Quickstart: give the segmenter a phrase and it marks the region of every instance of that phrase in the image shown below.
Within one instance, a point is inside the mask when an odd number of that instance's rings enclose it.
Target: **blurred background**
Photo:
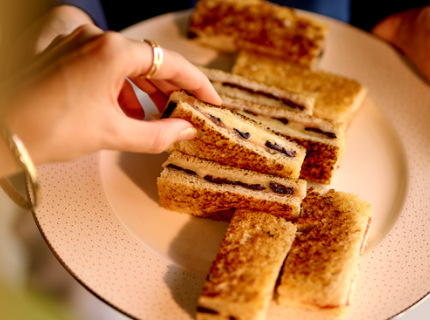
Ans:
[[[0,188],[0,319],[17,320],[78,320],[99,320],[103,319],[120,320],[129,319],[98,299],[75,280],[59,262],[50,250],[41,235],[34,221],[31,213],[20,208],[12,202]],[[11,179],[12,183],[23,193],[23,178],[20,174]]]

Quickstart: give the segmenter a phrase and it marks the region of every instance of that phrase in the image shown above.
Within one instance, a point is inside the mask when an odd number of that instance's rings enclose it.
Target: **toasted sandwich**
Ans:
[[[313,111],[314,116],[339,122],[343,122],[349,124],[362,103],[367,93],[367,89],[356,80],[320,70],[313,71],[308,68],[251,52],[241,51],[237,58],[234,66],[232,72],[239,75],[273,86],[306,94],[315,95],[316,99]]]
[[[273,294],[276,281],[284,259],[291,247],[296,231],[296,226],[292,223],[263,212],[258,212],[247,210],[238,210],[233,217],[210,270],[201,295],[198,300],[196,320],[234,319],[261,320],[266,318],[267,309]]]
[[[301,166],[305,157],[306,149],[293,142],[289,141],[254,121],[242,115],[234,113],[228,109],[205,103],[193,96],[183,91],[178,91],[172,93],[161,118],[182,118],[191,123],[197,130],[197,136],[194,140],[177,142],[170,146],[167,151],[171,152],[175,150],[204,159],[217,162],[224,165],[285,177],[298,178],[300,173]]]
[[[271,129],[277,134],[306,148],[306,156],[300,172],[300,178],[312,182],[324,184],[330,184],[332,178],[335,171],[339,166],[345,149],[346,135],[346,128],[345,124],[319,118],[302,113],[293,112],[283,109],[260,105],[237,99],[221,95],[223,101],[222,106],[242,114]]]
[[[188,29],[188,38],[193,39],[204,45],[210,46],[222,51],[233,51],[243,49],[281,58],[308,66],[315,66],[322,53],[328,28],[324,23],[298,15],[293,9],[271,3],[267,1],[255,0],[240,1],[234,0],[201,0],[197,2]]]
[[[313,96],[302,94],[292,91],[283,90],[273,86],[269,86],[263,83],[251,80],[245,77],[244,77],[220,70],[202,67],[198,67],[209,79],[217,92],[222,95],[235,99],[239,99],[262,105],[270,106],[300,113],[312,114],[314,106],[315,100]]]
[[[302,214],[297,223],[299,231],[285,262],[277,289],[277,300],[280,304],[288,306],[300,306],[314,309],[330,311],[338,316],[344,314],[347,310],[358,276],[361,255],[365,246],[367,236],[372,219],[372,210],[371,205],[357,196],[352,194],[330,190],[325,194],[311,188],[302,204],[303,208]]]
[[[163,170],[157,181],[160,204],[166,209],[192,215],[198,217],[221,221],[230,221],[235,209],[250,209],[266,211],[274,215],[283,217],[290,220],[296,219],[300,214],[300,204],[306,193],[306,181],[297,179],[287,179],[241,169],[224,166],[214,162],[204,160],[174,151],[163,165]]]

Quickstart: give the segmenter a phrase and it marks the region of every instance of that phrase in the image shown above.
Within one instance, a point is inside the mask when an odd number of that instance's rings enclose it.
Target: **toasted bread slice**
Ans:
[[[285,262],[279,284],[277,288],[277,300],[280,304],[288,306],[302,306],[315,309],[330,311],[341,316],[347,311],[353,290],[358,277],[361,254],[364,248],[369,228],[372,218],[372,210],[371,205],[357,196],[352,194],[330,190],[325,195],[311,188],[302,204],[303,208],[302,214],[298,221],[298,234]]]
[[[306,148],[307,153],[300,174],[300,178],[312,182],[324,184],[330,184],[332,178],[335,171],[339,166],[345,149],[346,135],[346,128],[345,124],[319,118],[302,113],[298,113],[273,107],[260,105],[237,99],[233,99],[229,97],[221,95],[223,102],[221,105],[231,110],[235,110],[263,125],[269,127],[276,133]]]
[[[314,72],[308,68],[295,64],[290,63],[253,53],[241,51],[237,59],[233,68],[233,73],[261,82],[287,90],[291,90],[305,94],[317,95],[313,112],[314,116],[339,122],[343,122],[349,124],[362,103],[367,93],[367,89],[356,80],[320,70]]]
[[[171,97],[161,118],[171,117],[184,119],[191,123],[198,131],[197,136],[194,140],[177,142],[169,147],[168,151],[178,150],[186,154],[213,161],[226,165],[284,177],[299,178],[301,166],[305,157],[306,149],[277,135],[254,121],[240,114],[236,114],[225,108],[219,107],[205,103],[183,91],[171,93]]]
[[[283,217],[292,220],[297,218],[300,213],[300,204],[306,193],[306,181],[295,179],[286,179],[245,170],[220,165],[216,163],[200,159],[174,151],[163,165],[164,169],[157,181],[160,204],[167,209],[193,215],[197,217],[223,221],[229,221],[236,209],[249,208],[270,212],[274,215]]]
[[[198,67],[209,79],[217,92],[222,95],[235,99],[239,99],[262,105],[270,106],[301,113],[312,114],[315,102],[315,98],[312,96],[302,94],[292,91],[283,90],[273,86],[269,86],[263,83],[251,80],[247,78],[220,70],[202,67]]]
[[[201,0],[197,2],[189,24],[188,37],[208,46],[224,51],[231,51],[242,49],[259,52],[267,55],[274,56],[312,67],[317,63],[322,52],[328,28],[324,23],[297,15],[293,9],[271,3],[267,1],[253,0],[242,1],[232,0]]]
[[[264,212],[258,212],[246,210],[238,210],[234,216],[227,230],[216,257],[213,263],[198,302],[197,311],[197,320],[232,319],[262,320],[266,318],[267,308],[272,297],[276,281],[283,262],[290,248],[295,236],[296,228],[293,224]]]

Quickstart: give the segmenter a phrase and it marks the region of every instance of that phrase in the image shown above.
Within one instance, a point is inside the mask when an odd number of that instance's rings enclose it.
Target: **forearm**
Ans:
[[[372,28],[371,32],[395,46],[397,48],[415,64],[428,81],[430,81],[430,6],[426,6],[419,8],[415,8],[400,12],[389,16],[377,24]]]
[[[104,11],[100,0],[56,0],[56,3],[60,6],[66,5],[75,7],[86,13],[90,18],[94,24],[103,30],[107,30],[108,28]]]
[[[60,34],[69,34],[78,27],[85,24],[94,24],[94,23],[90,16],[82,10],[74,6],[68,5],[62,5],[52,9],[49,13],[38,22],[39,24],[39,37],[36,38],[35,48],[35,53],[41,52],[43,50]]]

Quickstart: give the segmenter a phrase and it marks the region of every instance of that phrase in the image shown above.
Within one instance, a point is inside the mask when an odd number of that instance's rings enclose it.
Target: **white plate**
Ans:
[[[197,299],[209,266],[216,253],[227,224],[199,219],[165,210],[159,207],[155,182],[166,155],[153,156],[106,151],[69,163],[40,167],[43,198],[42,206],[34,213],[42,232],[53,250],[69,271],[88,288],[109,304],[133,317],[141,319],[193,319]],[[426,188],[430,181],[430,128],[427,124],[430,119],[430,89],[390,47],[368,34],[332,19],[316,16],[329,24],[330,32],[326,52],[320,66],[323,69],[355,78],[369,88],[369,95],[348,131],[347,152],[331,186],[337,190],[356,193],[371,203],[375,212],[367,250],[363,259],[361,275],[348,319],[385,319],[400,313],[418,301],[430,291],[430,238],[427,231],[430,227],[430,220],[425,214],[429,210],[430,197]],[[231,67],[234,55],[220,55],[213,50],[195,45],[184,37],[186,23],[189,15],[188,11],[165,15],[143,22],[125,30],[124,35],[135,39],[150,38],[159,42],[163,47],[178,51],[193,62],[227,70]],[[287,309],[271,304],[268,319],[325,319],[315,312]],[[145,108],[151,103],[143,97]]]

